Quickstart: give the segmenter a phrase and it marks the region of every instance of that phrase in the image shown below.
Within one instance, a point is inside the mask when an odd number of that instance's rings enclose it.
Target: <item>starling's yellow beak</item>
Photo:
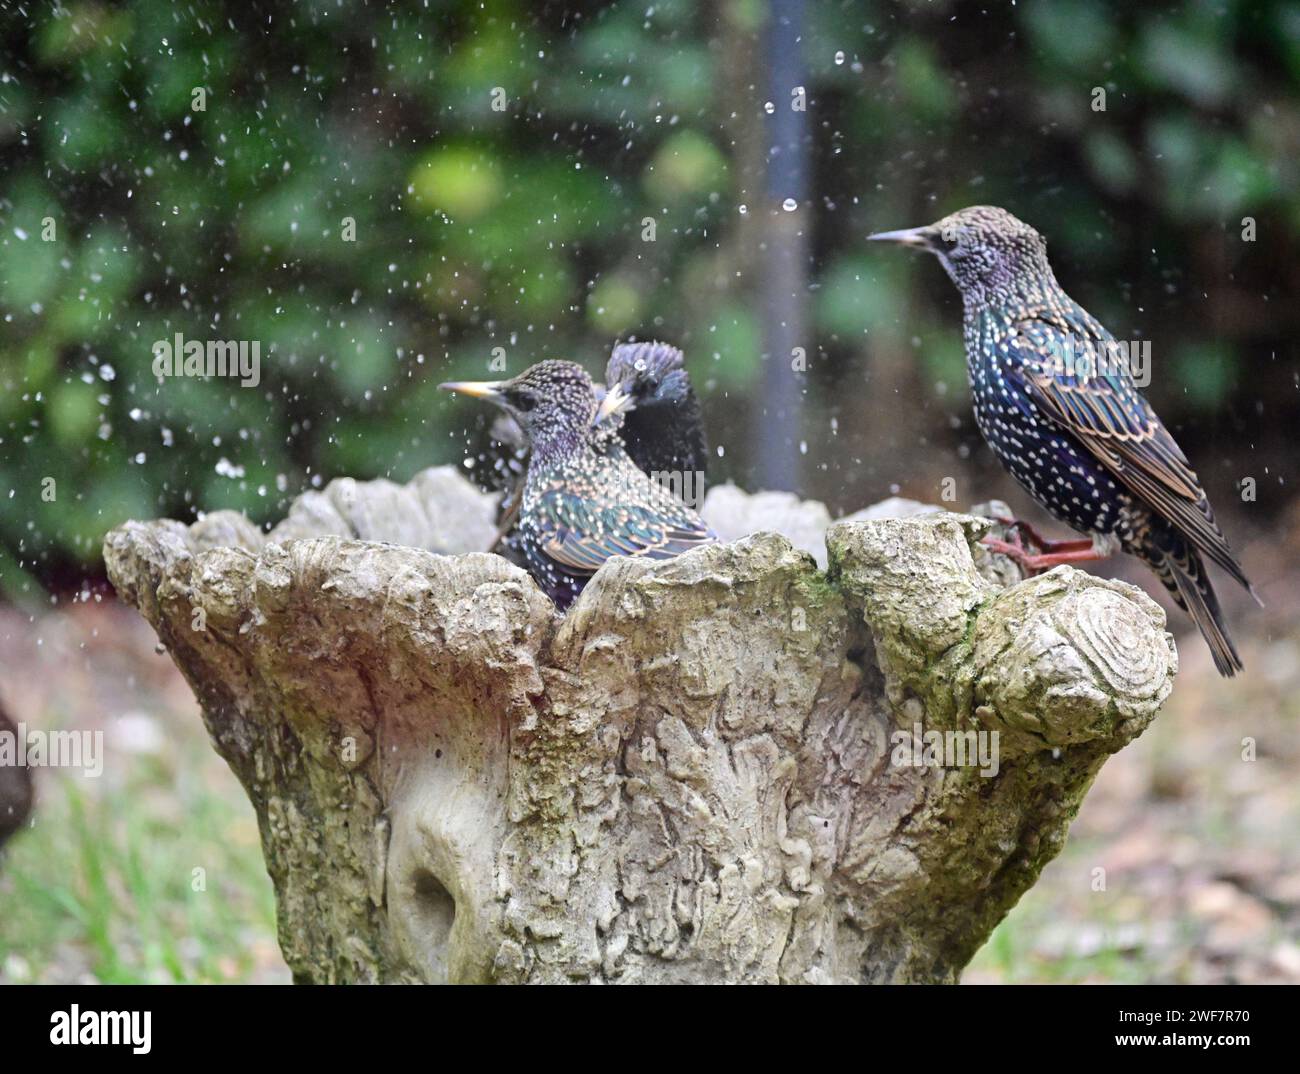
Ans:
[[[439,385],[439,390],[450,391],[478,398],[486,399],[496,402],[503,398],[503,389],[505,382],[446,382]]]
[[[936,251],[932,240],[933,234],[929,227],[917,227],[915,228],[876,233],[868,236],[868,241],[890,242],[922,249],[931,252]]]
[[[618,383],[617,383],[606,388],[605,394],[598,407],[592,422],[593,426],[599,425],[612,414],[621,413],[634,408],[633,397]]]

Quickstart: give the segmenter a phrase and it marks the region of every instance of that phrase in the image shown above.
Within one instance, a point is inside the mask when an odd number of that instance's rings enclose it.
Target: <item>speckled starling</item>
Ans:
[[[667,559],[717,538],[697,513],[634,464],[620,441],[617,422],[597,422],[598,395],[588,374],[575,363],[548,359],[508,381],[448,383],[439,387],[490,400],[503,408],[519,423],[532,450],[520,504],[517,541],[530,573],[561,609],[566,609],[598,568],[615,555]]]
[[[707,447],[701,409],[678,348],[660,342],[633,342],[615,345],[607,364],[605,385],[594,385],[601,408],[599,422],[618,433],[632,462],[648,474],[657,475],[690,506],[699,507],[706,490]],[[494,450],[482,456],[474,474],[482,488],[503,490],[498,513],[499,536],[491,549],[521,566],[526,566],[515,525],[528,462],[528,444],[516,421],[504,412],[492,427]]]
[[[1045,241],[1037,231],[1000,208],[978,206],[959,211],[929,226],[870,235],[872,240],[900,243],[935,253],[963,296],[965,348],[978,428],[998,458],[1022,486],[1057,519],[1092,537],[1086,541],[1037,542],[1044,552],[1035,555],[1018,542],[987,542],[1033,569],[1102,557],[1119,548],[1143,560],[1202,631],[1220,673],[1229,677],[1242,668],[1205,568],[1209,559],[1255,594],[1214,518],[1208,499],[1182,450],[1134,384],[1125,351],[1098,321],[1065,294],[1048,263]]]

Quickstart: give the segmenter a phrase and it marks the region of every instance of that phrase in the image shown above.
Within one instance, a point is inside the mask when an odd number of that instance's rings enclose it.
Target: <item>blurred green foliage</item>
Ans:
[[[104,531],[127,518],[233,507],[272,521],[301,489],[343,473],[404,479],[423,466],[462,458],[467,424],[481,441],[485,417],[434,392],[447,377],[483,375],[494,347],[504,347],[511,372],[545,356],[572,356],[598,369],[614,336],[657,336],[683,344],[705,396],[722,475],[749,481],[745,446],[763,433],[751,400],[763,357],[756,286],[764,222],[772,213],[745,147],[764,134],[763,1],[529,4],[521,0],[273,3],[74,0],[61,6],[5,6],[0,116],[0,538],[23,569],[54,579],[95,561]],[[1224,441],[1260,421],[1259,400],[1295,422],[1293,351],[1300,195],[1300,4],[1236,0],[1171,8],[1092,0],[1034,0],[1001,10],[948,2],[808,4],[805,37],[814,196],[807,208],[812,363],[806,378],[809,492],[856,505],[906,479],[895,447],[951,452],[974,443],[963,392],[955,297],[933,264],[862,243],[869,230],[923,223],[965,203],[1002,203],[1046,232],[1065,286],[1123,337],[1157,339],[1155,397],[1167,415],[1219,413]],[[259,340],[263,362],[260,386],[154,377],[151,345],[180,331],[186,338]],[[889,429],[854,430],[878,377],[911,399],[886,400]],[[1245,216],[1258,221],[1254,246],[1239,237]]]

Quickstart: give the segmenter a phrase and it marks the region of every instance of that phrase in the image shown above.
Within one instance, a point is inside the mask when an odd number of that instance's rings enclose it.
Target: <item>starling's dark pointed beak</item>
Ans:
[[[502,390],[504,382],[446,382],[438,385],[439,390],[449,391],[496,402],[500,402],[504,396]]]
[[[914,228],[877,233],[868,236],[868,241],[890,242],[922,249],[931,252],[935,252],[935,247],[932,240],[932,233],[928,227],[918,227]]]
[[[593,418],[592,425],[596,426],[600,424],[613,414],[621,413],[634,408],[632,396],[621,385],[617,383],[611,386],[607,387]]]

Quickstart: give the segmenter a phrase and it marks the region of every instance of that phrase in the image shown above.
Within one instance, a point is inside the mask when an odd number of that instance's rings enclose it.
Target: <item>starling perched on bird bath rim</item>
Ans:
[[[547,360],[506,381],[445,383],[440,388],[486,399],[505,409],[519,423],[532,450],[520,503],[518,543],[529,571],[560,609],[566,609],[598,568],[615,555],[668,559],[717,538],[697,513],[634,464],[619,439],[617,423],[597,420],[597,394],[589,375],[574,362]],[[617,400],[601,418],[613,413]]]
[[[1120,548],[1144,561],[1201,630],[1220,673],[1228,677],[1243,669],[1205,568],[1210,559],[1255,595],[1215,520],[1206,495],[1182,450],[1136,387],[1121,347],[1104,327],[1063,292],[1048,262],[1045,241],[1037,231],[999,207],[977,206],[961,210],[927,226],[870,235],[868,239],[908,245],[935,254],[963,296],[965,349],[977,424],[996,456],[1023,487],[1056,518],[1091,537],[1087,540],[1045,541],[1023,523],[1015,523],[1042,550],[1036,555],[1019,542],[985,541],[1031,569],[1101,558]]]

